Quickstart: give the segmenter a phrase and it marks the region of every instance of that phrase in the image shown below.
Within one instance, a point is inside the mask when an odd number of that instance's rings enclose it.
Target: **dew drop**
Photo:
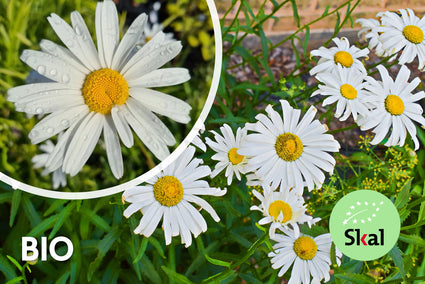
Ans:
[[[61,124],[65,127],[69,126],[69,120],[65,119],[64,118],[61,122]]]
[[[57,16],[53,16],[52,19],[53,17],[53,22],[57,25],[61,25],[62,23],[61,19]]]
[[[48,134],[52,134],[54,130],[52,127],[48,127],[50,128],[46,128],[48,129],[46,130]]]
[[[31,138],[34,138],[38,136],[38,132],[36,130],[32,130],[29,134],[30,139]]]
[[[43,113],[43,109],[39,107],[40,108],[38,108],[34,111],[38,114],[42,114]]]
[[[62,76],[62,82],[65,83],[69,83],[70,79],[69,75],[65,74]]]
[[[77,35],[81,35],[82,33],[81,29],[77,26],[75,28],[75,32]]]
[[[37,72],[41,74],[42,75],[44,75],[46,71],[46,67],[43,65],[41,65],[37,67]]]
[[[73,40],[69,40],[65,43],[66,45],[66,46],[71,48],[72,47],[74,46],[74,41]]]
[[[57,73],[56,69],[52,69],[50,72],[50,75],[55,76]]]

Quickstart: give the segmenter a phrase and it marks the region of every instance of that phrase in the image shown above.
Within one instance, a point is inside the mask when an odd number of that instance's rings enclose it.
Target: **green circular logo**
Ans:
[[[337,202],[331,214],[330,221],[330,231],[332,239],[339,250],[344,254],[350,258],[363,261],[376,259],[384,255],[390,251],[396,243],[400,233],[400,218],[397,210],[392,202],[385,196],[381,193],[369,190],[359,190],[350,193]]]

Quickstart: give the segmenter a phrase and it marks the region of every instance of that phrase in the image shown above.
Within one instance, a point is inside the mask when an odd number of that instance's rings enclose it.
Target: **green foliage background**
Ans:
[[[40,198],[2,185],[0,193],[0,242],[2,246],[0,258],[0,282],[61,283],[239,283],[281,283],[267,256],[272,244],[269,239],[267,228],[255,224],[262,217],[248,209],[252,206],[251,189],[245,185],[245,179],[228,187],[223,174],[209,181],[211,186],[226,187],[228,192],[224,197],[207,199],[222,219],[218,224],[205,214],[209,230],[197,238],[187,250],[176,237],[170,246],[165,247],[162,229],[158,228],[150,239],[132,234],[132,230],[137,226],[141,213],[128,219],[122,218],[123,206],[119,195],[92,200],[69,201]],[[318,85],[308,86],[302,78],[314,64],[307,49],[311,23],[301,25],[295,1],[263,0],[259,10],[253,11],[248,1],[233,1],[224,18],[233,10],[237,16],[222,26],[223,41],[226,48],[223,55],[223,69],[216,101],[206,122],[206,130],[215,130],[223,123],[229,123],[234,130],[248,122],[254,122],[256,114],[268,104],[276,105],[277,99],[287,99],[292,106],[306,111],[311,104],[320,105],[321,101],[310,101],[309,97]],[[425,263],[423,259],[425,248],[424,232],[425,218],[424,149],[414,152],[410,146],[385,148],[381,146],[371,147],[365,134],[354,153],[335,153],[337,163],[335,174],[326,181],[322,188],[305,194],[309,212],[323,220],[311,229],[302,226],[302,231],[313,236],[327,232],[330,213],[336,201],[351,191],[365,188],[379,191],[393,200],[399,211],[402,225],[399,241],[390,253],[375,261],[362,262],[343,257],[341,267],[333,266],[332,283],[399,283],[403,281],[420,284],[424,279]],[[92,15],[96,2],[76,2],[71,6],[63,1],[54,4],[46,0],[32,3],[32,8],[16,1],[0,0],[5,10],[0,10],[0,34],[8,36],[0,43],[1,57],[1,126],[0,147],[2,155],[0,171],[48,187],[50,179],[39,179],[39,174],[31,171],[30,159],[36,150],[27,140],[25,133],[35,121],[13,111],[13,106],[5,100],[5,89],[22,82],[28,70],[16,57],[25,46],[36,48],[36,44],[49,30],[41,20],[52,10],[66,18],[73,9]],[[50,239],[58,235],[68,236],[74,244],[74,254],[70,260],[62,263],[51,260],[30,266],[20,261],[20,237],[25,236],[46,236]],[[291,4],[298,31],[274,45],[266,36],[262,27],[284,4]],[[284,43],[290,43],[294,48],[297,66],[290,75],[280,81],[275,80],[269,64],[271,50]],[[361,1],[349,1],[336,8],[328,8],[315,22],[336,14],[335,31],[326,44],[344,28],[352,25],[351,14]],[[90,166],[70,186],[87,190],[108,184],[110,174],[104,174],[105,184],[97,184],[96,167]],[[234,72],[238,66],[250,66],[258,78],[258,82],[238,81]],[[249,36],[259,38],[263,52],[256,54],[242,45],[242,41]],[[205,37],[188,29],[186,40],[189,45],[199,49],[195,41]],[[329,133],[347,135],[357,126],[352,125],[329,130]],[[170,6],[171,11],[192,6],[192,1],[181,0]],[[169,23],[177,30],[184,25],[186,12]],[[319,118],[323,123],[332,121],[333,110],[330,106]],[[212,168],[215,163],[210,159],[214,152],[196,152]],[[18,170],[9,161],[13,152],[20,161]],[[230,57],[235,54],[242,58],[242,64],[232,65]],[[425,146],[425,133],[418,128],[420,142]],[[266,13],[260,8],[271,2],[273,8]],[[184,89],[195,94],[196,88],[185,85]],[[283,278],[289,279],[291,272],[287,271]],[[130,166],[139,170],[137,161]],[[380,63],[388,65],[387,58]],[[206,81],[195,79],[196,84]],[[206,131],[202,137],[211,135]]]

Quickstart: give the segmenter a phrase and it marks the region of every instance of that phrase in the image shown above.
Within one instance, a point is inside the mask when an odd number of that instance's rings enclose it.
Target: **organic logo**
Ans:
[[[358,260],[370,260],[378,258],[390,251],[397,241],[400,231],[400,218],[397,210],[391,201],[386,197],[380,193],[368,190],[360,190],[351,193],[342,198],[336,205],[331,213],[330,222],[330,232],[333,240],[337,248],[344,254],[351,258]]]

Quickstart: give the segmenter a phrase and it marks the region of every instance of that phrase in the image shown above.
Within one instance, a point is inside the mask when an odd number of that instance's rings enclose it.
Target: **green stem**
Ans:
[[[225,279],[222,277],[224,277],[231,274],[234,269],[235,269],[244,263],[249,257],[253,255],[258,247],[267,240],[268,236],[268,232],[265,232],[262,237],[255,242],[249,249],[247,253],[243,257],[242,255],[241,259],[233,264],[227,269],[201,282],[202,283],[213,283],[220,282],[218,281]]]
[[[169,247],[168,256],[169,264],[169,268],[175,272],[176,270],[175,253],[175,245],[172,241]],[[170,278],[169,284],[174,284],[174,280]]]

